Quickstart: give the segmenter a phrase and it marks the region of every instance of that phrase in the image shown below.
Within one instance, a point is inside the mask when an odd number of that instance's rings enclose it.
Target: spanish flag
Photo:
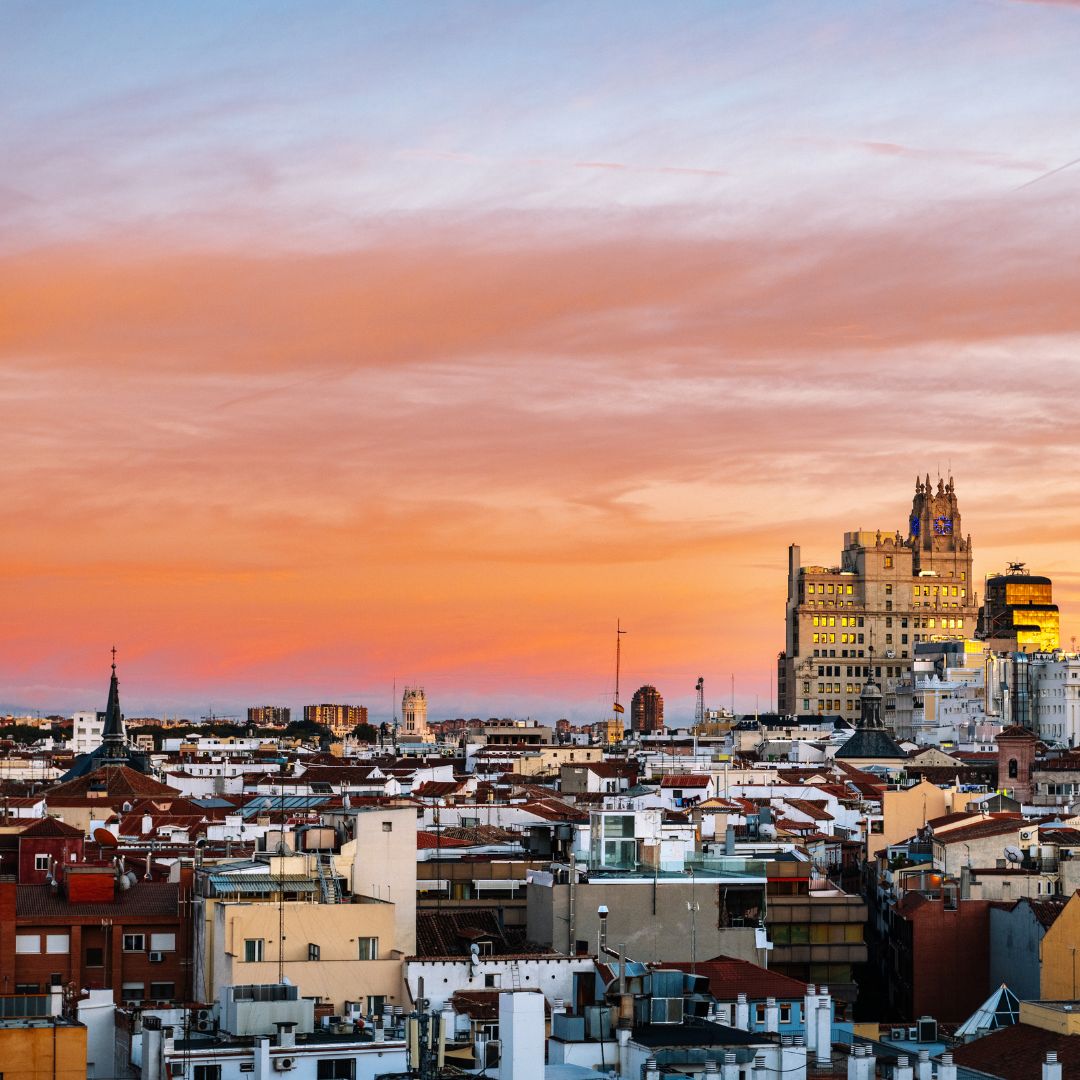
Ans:
[[[613,706],[613,711],[620,714],[625,713],[624,707],[620,704],[616,702]]]

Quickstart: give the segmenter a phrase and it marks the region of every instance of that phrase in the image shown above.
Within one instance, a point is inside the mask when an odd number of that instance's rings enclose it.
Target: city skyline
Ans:
[[[1080,593],[1076,555],[1080,289],[1075,202],[1080,176],[1072,83],[1080,16],[1074,4],[990,0],[946,5],[619,5],[504,7],[342,6],[188,5],[181,9],[8,6],[4,22],[19,46],[0,76],[5,173],[0,185],[0,393],[10,447],[0,470],[9,523],[0,546],[7,617],[0,659],[0,708],[103,708],[110,646],[116,643],[127,713],[233,711],[257,702],[354,701],[389,716],[393,680],[426,686],[433,717],[505,715],[596,720],[610,713],[616,618],[625,626],[622,690],[655,684],[673,724],[693,715],[695,679],[704,674],[708,705],[727,705],[732,671],[739,711],[766,703],[783,638],[786,547],[832,566],[846,529],[901,530],[914,476],[954,475],[974,547],[975,581],[1017,559],[1052,579],[1068,647]]]

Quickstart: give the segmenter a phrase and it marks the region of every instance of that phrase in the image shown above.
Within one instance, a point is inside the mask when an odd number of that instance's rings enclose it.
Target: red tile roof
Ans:
[[[1040,1080],[1047,1050],[1055,1051],[1063,1067],[1062,1072],[1066,1078],[1080,1076],[1080,1037],[1056,1033],[1026,1024],[1020,1023],[990,1033],[967,1044],[955,1047],[952,1052],[956,1063],[970,1069],[978,1070],[1001,1080]]]
[[[801,981],[737,958],[721,955],[709,960],[698,962],[694,968],[696,974],[708,977],[711,994],[719,1001],[736,1000],[738,993],[746,993],[750,1000],[762,1000],[771,996],[785,1001],[804,997],[808,985]],[[691,965],[685,963],[665,962],[653,966],[663,969],[691,972]]]
[[[19,919],[47,918],[59,918],[74,919],[108,917],[123,919],[164,916],[179,917],[179,885],[171,883],[138,882],[127,892],[119,892],[113,901],[69,902],[66,896],[47,885],[18,885],[16,893],[16,914]]]
[[[710,784],[710,777],[696,774],[672,774],[663,776],[661,780],[661,788],[708,788]]]
[[[53,817],[46,817],[34,821],[20,833],[20,837],[41,838],[57,838],[64,837],[68,838],[83,837],[83,831]]]

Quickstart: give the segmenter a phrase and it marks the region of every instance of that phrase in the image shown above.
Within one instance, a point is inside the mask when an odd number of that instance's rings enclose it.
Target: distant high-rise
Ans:
[[[368,707],[357,705],[329,704],[304,706],[304,721],[328,727],[334,736],[340,738],[346,736],[358,725],[368,723]]]
[[[1005,574],[992,575],[986,581],[984,602],[979,614],[978,636],[988,641],[994,649],[1002,651],[1050,652],[1060,647],[1059,608],[1053,603],[1051,578],[1028,574],[1023,563],[1013,563]]]
[[[910,670],[916,642],[970,638],[975,632],[978,607],[972,584],[972,550],[970,538],[963,535],[953,480],[939,479],[935,491],[928,476],[917,479],[906,534],[859,530],[845,533],[839,566],[801,565],[799,546],[789,547],[785,650],[778,656],[778,702],[781,713],[837,714],[853,721],[859,718],[861,683],[872,674],[887,698],[894,684]]]
[[[290,724],[291,711],[289,707],[266,705],[262,706],[247,707],[247,719],[249,724],[257,726],[281,726]]]
[[[631,703],[631,731],[644,734],[662,732],[664,727],[664,699],[655,686],[645,684],[634,693]]]
[[[427,724],[427,703],[423,687],[406,687],[402,699],[402,716],[401,737],[406,740],[426,742],[434,742],[434,737]]]

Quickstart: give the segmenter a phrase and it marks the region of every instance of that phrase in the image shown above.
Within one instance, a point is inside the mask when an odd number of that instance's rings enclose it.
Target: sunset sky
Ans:
[[[659,686],[673,722],[689,720],[698,674],[710,705],[729,704],[732,672],[739,709],[767,708],[783,627],[786,545],[800,542],[804,559],[835,564],[846,528],[903,529],[917,474],[952,473],[980,575],[1017,559],[1053,577],[1067,645],[1080,624],[1080,4],[1015,0],[740,3],[215,3],[4,3],[0,8],[0,395],[4,431],[0,709],[104,708],[110,646],[116,643],[126,713],[238,713],[247,704],[350,700],[388,717],[394,680],[425,685],[432,715],[600,719],[611,697],[616,619],[624,625],[623,699],[644,681]]]

